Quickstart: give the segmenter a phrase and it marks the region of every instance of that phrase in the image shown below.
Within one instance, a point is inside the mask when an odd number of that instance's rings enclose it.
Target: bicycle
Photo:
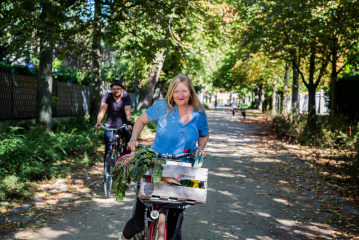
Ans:
[[[146,206],[144,215],[145,217],[145,227],[143,232],[135,235],[132,239],[135,240],[162,240],[167,239],[167,220],[168,206],[184,206],[205,203],[207,188],[208,169],[192,168],[193,165],[197,165],[201,166],[201,164],[195,163],[199,155],[195,158],[191,153],[184,153],[175,155],[156,153],[157,160],[165,160],[164,168],[161,176],[164,177],[168,174],[173,178],[188,177],[195,179],[202,180],[202,185],[203,189],[193,188],[186,188],[175,182],[168,182],[169,185],[158,184],[154,185],[151,181],[149,176],[152,172],[152,168],[142,177],[141,181],[136,183],[136,196],[130,217],[133,218],[136,208],[136,204],[137,198],[141,199]],[[160,188],[164,188],[163,192],[167,192],[168,186],[176,188],[171,192],[180,192],[179,195],[167,196],[153,196],[160,193],[154,187],[150,197],[146,191],[151,185]],[[184,209],[177,223],[172,240],[175,240],[184,218]],[[201,192],[201,198],[186,199],[182,197],[190,197],[189,192],[194,192],[194,194]],[[203,157],[198,160],[203,162]],[[150,217],[148,217],[148,211],[150,211]],[[177,189],[183,188],[182,192]],[[180,195],[186,192],[185,196]],[[181,159],[186,160],[186,162],[181,161]]]
[[[105,130],[113,132],[112,133],[110,139],[110,144],[111,142],[110,148],[105,158],[104,173],[104,190],[106,198],[109,198],[111,194],[112,188],[113,176],[111,175],[111,171],[117,160],[118,159],[123,155],[124,150],[126,146],[126,143],[122,137],[121,139],[121,134],[118,130],[125,128],[126,128],[127,131],[127,126],[125,123],[117,128],[107,128],[101,125],[99,127]],[[112,136],[115,134],[115,138],[114,140]]]

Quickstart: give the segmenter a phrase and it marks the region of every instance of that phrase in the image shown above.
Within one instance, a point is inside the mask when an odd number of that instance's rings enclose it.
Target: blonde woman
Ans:
[[[204,149],[208,141],[209,135],[209,130],[206,117],[205,109],[199,101],[196,95],[192,84],[188,77],[184,75],[179,75],[174,77],[169,86],[168,92],[164,100],[160,100],[152,106],[136,120],[128,146],[134,152],[138,144],[138,138],[145,125],[153,121],[157,121],[157,130],[155,138],[151,148],[158,153],[179,154],[184,152],[185,150],[189,150],[195,154],[199,151],[201,156],[206,156]],[[136,210],[133,218],[128,221],[120,239],[127,240],[131,238],[136,234],[144,230],[144,218],[145,206],[141,201],[137,200]],[[168,232],[167,239],[172,239],[176,225],[183,210],[182,208],[171,208],[168,214]],[[181,228],[176,236],[176,240],[182,240]],[[198,142],[198,148],[196,145]]]

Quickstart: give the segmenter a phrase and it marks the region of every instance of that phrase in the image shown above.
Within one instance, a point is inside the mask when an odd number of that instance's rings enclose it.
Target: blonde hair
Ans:
[[[173,114],[174,110],[174,107],[175,103],[173,99],[173,94],[177,85],[181,83],[185,83],[189,89],[191,98],[189,100],[188,104],[193,106],[193,108],[197,111],[201,112],[205,115],[206,115],[205,110],[203,106],[198,99],[193,86],[192,83],[189,78],[185,75],[180,74],[180,75],[175,76],[172,80],[169,85],[168,91],[166,96],[165,99],[167,103],[167,112],[164,118],[168,117],[169,115]]]

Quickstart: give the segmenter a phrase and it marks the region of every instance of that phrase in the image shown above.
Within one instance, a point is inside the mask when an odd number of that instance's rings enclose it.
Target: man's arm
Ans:
[[[125,110],[126,118],[128,122],[131,122],[132,118],[131,117],[131,105],[127,105],[129,106],[125,106]],[[131,125],[127,125],[127,128],[129,131],[132,130],[132,126]]]
[[[103,118],[107,110],[108,106],[108,104],[103,102],[102,101],[100,108],[97,118],[97,122],[95,126],[93,127],[97,130],[98,129],[98,125],[100,125]]]

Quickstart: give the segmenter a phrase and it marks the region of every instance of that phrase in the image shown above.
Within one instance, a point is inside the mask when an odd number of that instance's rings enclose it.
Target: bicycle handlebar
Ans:
[[[155,153],[157,158],[168,159],[173,159],[173,160],[177,159],[181,159],[185,158],[192,159],[190,158],[194,159],[194,155],[191,153],[183,153],[175,155],[174,154],[170,154],[166,153],[167,154],[158,153],[151,149],[143,145],[142,145],[138,147],[143,147],[150,150],[151,152]]]
[[[127,126],[126,122],[125,124],[122,125],[117,128],[108,128],[104,126],[100,125],[99,124],[99,128],[101,128],[105,130],[114,131],[120,130],[120,129],[128,127]]]

